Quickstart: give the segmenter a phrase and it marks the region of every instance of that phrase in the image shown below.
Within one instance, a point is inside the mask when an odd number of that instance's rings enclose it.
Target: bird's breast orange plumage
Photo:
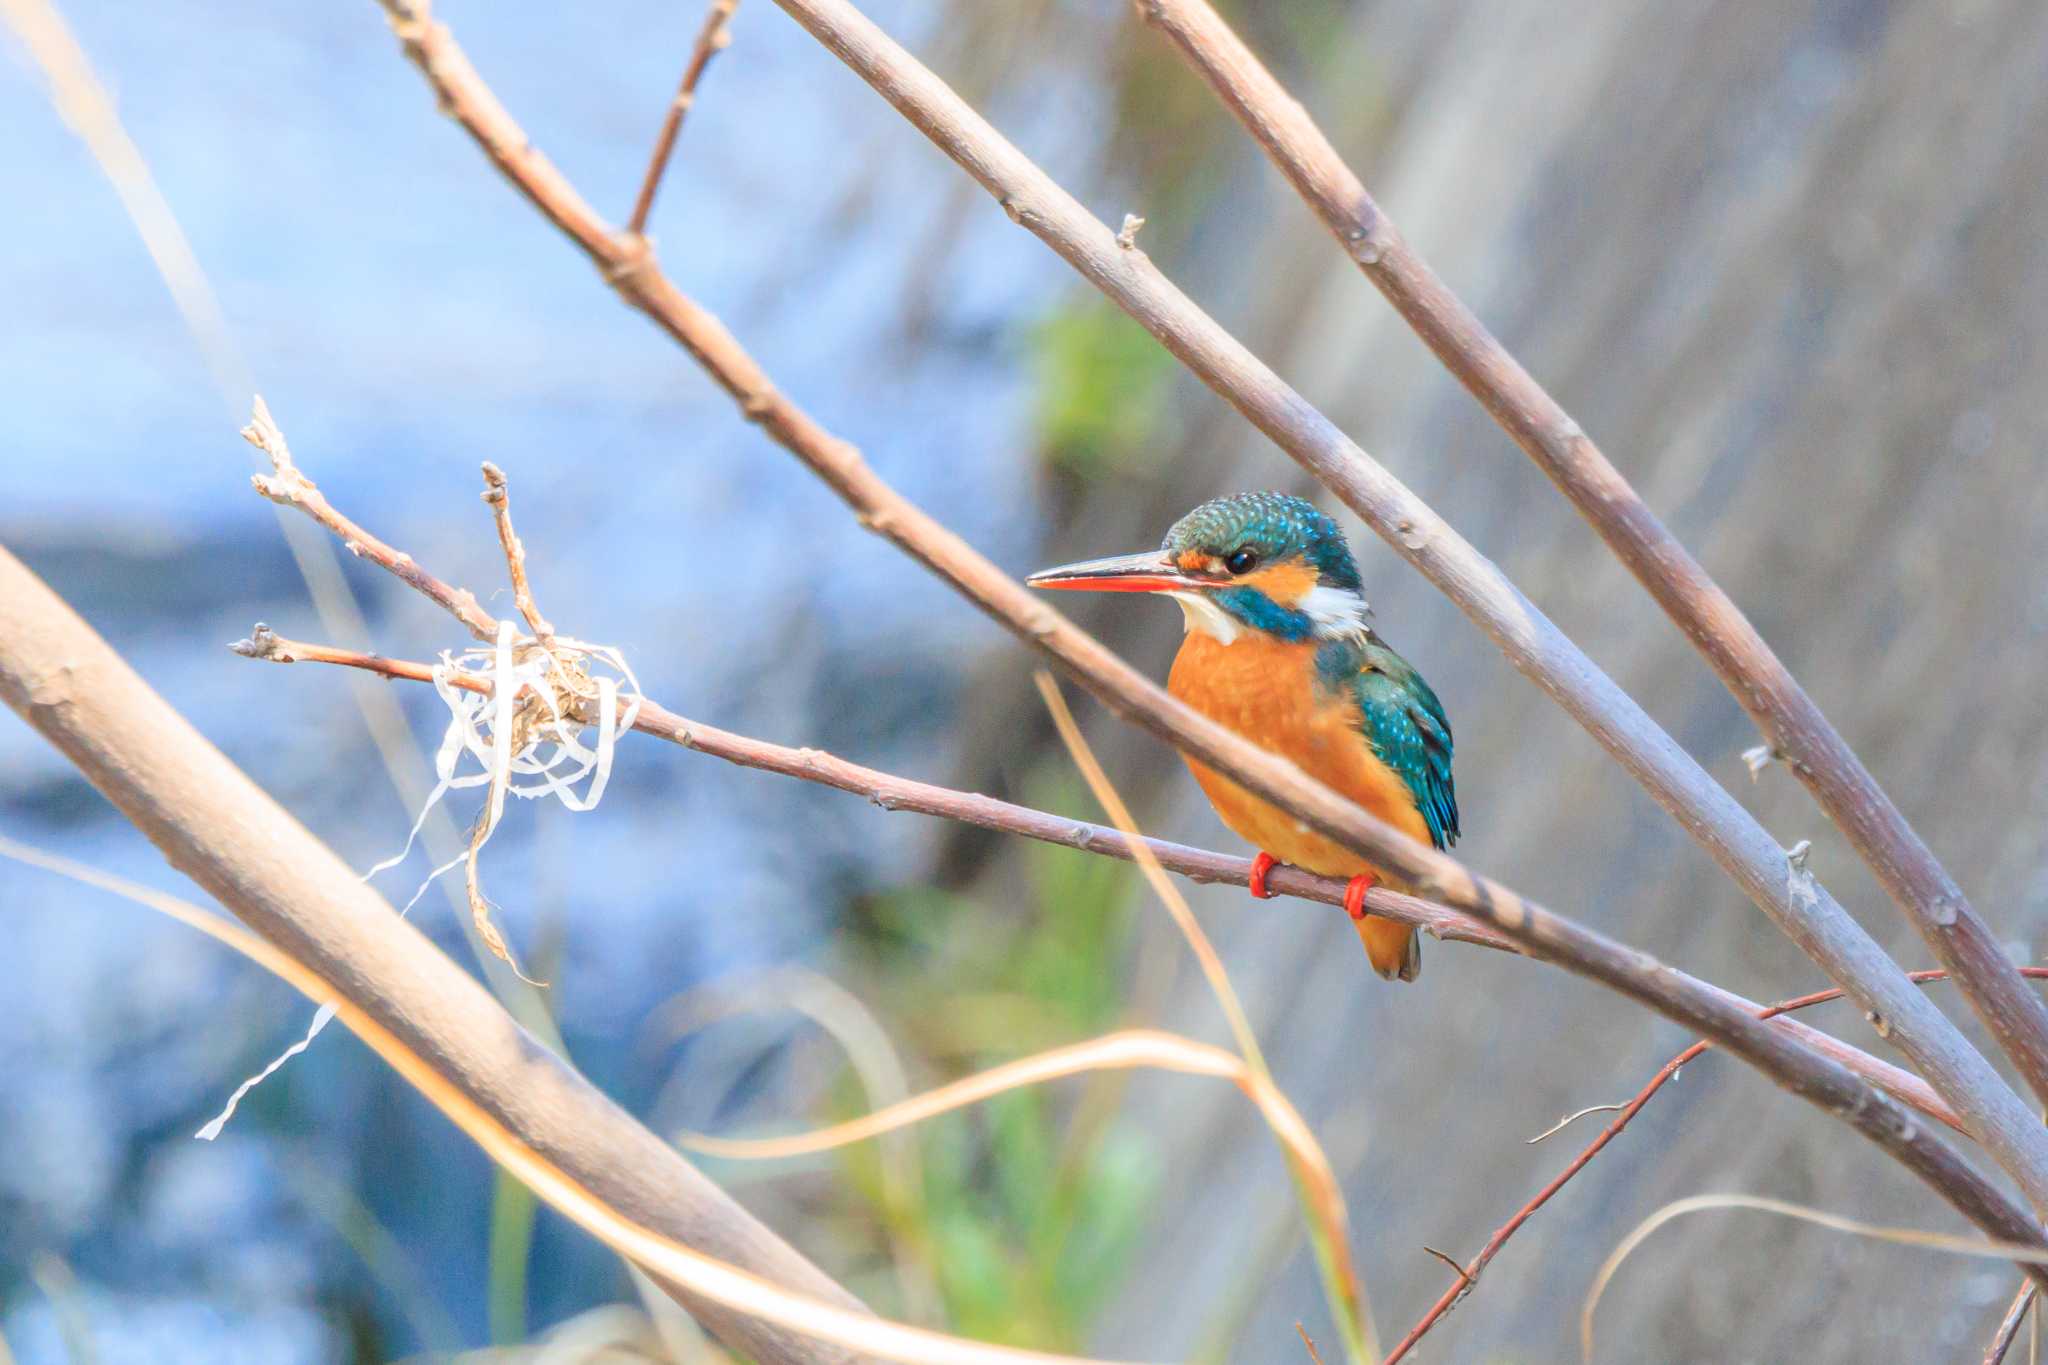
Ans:
[[[1200,630],[1186,635],[1169,675],[1169,691],[1198,711],[1294,762],[1311,776],[1422,843],[1429,843],[1429,830],[1407,785],[1374,751],[1363,735],[1356,700],[1316,685],[1313,641],[1287,642],[1247,631],[1227,644]],[[1193,759],[1185,762],[1220,817],[1232,831],[1282,861],[1330,876],[1381,875],[1373,865]],[[1370,916],[1357,925],[1375,966],[1385,971],[1409,950],[1410,927]]]
[[[1405,782],[1374,753],[1363,735],[1356,700],[1316,686],[1313,642],[1287,643],[1249,632],[1226,644],[1199,630],[1187,634],[1169,675],[1169,691],[1196,710],[1296,763],[1310,775],[1422,843],[1429,843],[1429,831]],[[1347,876],[1378,871],[1366,861],[1191,758],[1188,765],[1227,826],[1282,861],[1327,875]]]

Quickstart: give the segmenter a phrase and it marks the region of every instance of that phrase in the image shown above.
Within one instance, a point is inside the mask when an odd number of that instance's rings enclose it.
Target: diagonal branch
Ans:
[[[931,568],[998,621],[1063,664],[1105,703],[1424,891],[1481,919],[1524,947],[1540,951],[1724,1044],[1795,1093],[1846,1120],[1924,1178],[1972,1221],[2002,1240],[2038,1238],[2032,1219],[1887,1097],[1725,1000],[1686,990],[1663,964],[1556,916],[1399,834],[1286,763],[1181,704],[1032,595],[877,477],[850,444],[833,437],[780,393],[724,326],[662,276],[644,239],[615,234],[528,140],[442,27],[414,0],[383,0],[402,47],[455,118],[511,183],[585,251],[622,296],[681,343],[769,434],[820,476],[875,530]],[[956,152],[978,174],[1024,174],[1070,228],[1080,219],[1081,258],[1108,263],[1101,283],[1122,303],[1137,283],[1168,312],[1143,315],[1183,346],[1176,353],[1273,423],[1272,433],[1316,438],[1294,443],[1305,456],[1350,452],[1377,511],[1409,508],[1417,561],[1441,571],[1460,599],[1499,613],[1508,637],[1556,688],[1584,687],[1616,710],[1601,723],[1638,717],[1617,746],[1666,766],[1691,762],[1483,559],[1265,368],[1003,141],[934,78],[844,5],[781,3],[835,35],[842,57],[857,52],[865,74],[897,95],[944,108],[939,124],[968,126],[976,145]],[[1710,795],[1673,794],[1676,809],[1715,851],[1745,849],[1746,885],[1867,1009],[1877,1013],[1972,1132],[2041,1204],[2048,1205],[2048,1140],[2013,1094],[1944,1017],[1920,1000],[1882,951],[1810,879],[1795,874],[1761,828],[1691,764]],[[1042,210],[1011,201],[1019,220],[1046,230]],[[1244,383],[1223,379],[1225,358]]]
[[[1667,528],[1599,448],[1408,243],[1308,114],[1205,0],[1138,0],[1139,14],[1162,31],[1204,77],[1366,275],[1450,371],[1561,489],[1713,667],[1728,690],[1862,856],[1955,980],[1983,1022],[2019,1067],[2037,1098],[2048,1101],[2048,1005],[2024,981],[1957,884],[1738,606]]]
[[[1300,464],[1331,488],[1391,546],[1441,589],[1496,642],[1514,665],[1569,711],[1810,958],[1874,1017],[2041,1209],[2048,1212],[2048,1132],[1956,1027],[1910,983],[1879,945],[1755,820],[1492,564],[1427,505],[1185,295],[1139,251],[1118,237],[848,0],[777,0],[781,6],[995,197],[1014,220],[1040,238]],[[1280,805],[1402,876],[1425,858],[1388,859],[1355,821],[1325,820],[1320,792],[1297,790]],[[1173,742],[1208,761],[1193,728],[1175,724]],[[1142,720],[1158,732],[1161,712],[1149,706]],[[1272,799],[1274,791],[1249,780],[1243,784]]]

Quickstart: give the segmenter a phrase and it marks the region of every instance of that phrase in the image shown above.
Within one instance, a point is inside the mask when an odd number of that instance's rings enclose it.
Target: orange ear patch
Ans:
[[[1318,583],[1318,572],[1313,566],[1303,561],[1296,560],[1274,564],[1251,573],[1238,581],[1245,585],[1257,588],[1279,605],[1290,607],[1297,606]]]

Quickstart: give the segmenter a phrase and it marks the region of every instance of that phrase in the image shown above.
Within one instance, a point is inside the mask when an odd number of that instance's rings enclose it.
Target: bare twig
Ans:
[[[676,94],[669,107],[660,130],[626,229],[628,233],[637,236],[643,234],[657,192],[685,117],[694,102],[696,89],[713,56],[731,44],[730,22],[739,0],[711,0]]]
[[[506,561],[516,607],[537,640],[545,647],[553,644],[554,628],[540,613],[534,600],[525,567],[525,548],[513,529],[509,508],[509,491],[506,477],[496,464],[484,461],[482,469],[486,484],[482,499],[492,507],[497,530]]]
[[[1619,1108],[1619,1115],[1555,1177],[1500,1226],[1469,1265],[1457,1269],[1461,1279],[1447,1290],[1388,1355],[1382,1365],[1396,1365],[1420,1339],[1473,1290],[1481,1272],[1528,1219],[1568,1183],[1621,1132],[1666,1084],[1677,1077],[1681,1069],[1713,1046],[1705,1040],[1694,1043],[1667,1062],[1626,1106],[1599,1106],[1595,1108]],[[1842,998],[1841,990],[1827,990],[1783,1001],[1759,1011],[1757,1018],[1767,1020]],[[1910,972],[1909,977],[1917,986],[1948,979],[1945,968]],[[2021,968],[2024,978],[2048,979],[2048,968]]]
[[[420,569],[411,556],[377,539],[334,509],[317,486],[296,467],[285,439],[261,396],[255,397],[253,420],[241,431],[244,439],[264,452],[272,462],[273,474],[251,476],[254,489],[272,502],[299,508],[339,538],[350,553],[373,561],[452,613],[480,640],[494,639],[495,623],[467,589],[456,590]]]
[[[1421,1249],[1427,1254],[1445,1264],[1456,1274],[1460,1277],[1461,1283],[1468,1283],[1473,1279],[1472,1274],[1459,1265],[1457,1261],[1448,1254],[1438,1249],[1425,1244]]]
[[[2048,1005],[2020,979],[1996,938],[1940,862],[1737,605],[1675,537],[1592,440],[1407,242],[1301,105],[1271,74],[1206,0],[1138,0],[1139,13],[1165,33],[1215,90],[1357,264],[1444,365],[1561,489],[1706,659],[1767,739],[1762,759],[1782,758],[1856,847],[2042,1100],[2048,1100]],[[1753,778],[1763,764],[1746,754]]]
[[[1619,1111],[1623,1106],[1619,1104],[1596,1104],[1581,1109],[1565,1116],[1549,1128],[1525,1140],[1525,1145],[1536,1145],[1555,1135],[1581,1118],[1597,1113]]]
[[[1811,959],[1890,1028],[1890,1035],[2041,1210],[2048,1211],[2048,1132],[1950,1020],[1914,989],[1876,941],[1811,876],[1789,874],[1782,850],[1762,826],[1494,566],[1427,505],[1171,283],[1143,253],[1120,248],[1113,232],[848,0],[776,0],[782,7],[999,200],[1007,212],[1146,328],[1191,370],[1343,500],[1493,638],[1514,665],[1577,718]],[[1413,856],[1391,861],[1356,825],[1343,833],[1322,818],[1321,793],[1297,789],[1280,805],[1381,865],[1436,893],[1444,888],[1411,872]],[[1193,728],[1175,723],[1171,740],[1207,762]],[[1163,708],[1148,700],[1144,719],[1157,733]],[[1233,754],[1232,777],[1252,771]],[[1262,796],[1276,795],[1260,782],[1245,782]]]
[[[2022,1282],[1983,1357],[1983,1365],[2002,1365],[2037,1298],[2038,1288],[2032,1280]]]
[[[1059,661],[1106,703],[1397,876],[1555,959],[1727,1044],[1789,1089],[1844,1119],[1899,1158],[1994,1236],[2038,1237],[2033,1221],[1889,1100],[1728,1001],[1688,989],[1661,964],[1550,913],[1394,831],[1282,760],[1182,705],[1044,604],[878,478],[852,446],[833,437],[780,393],[720,322],[678,291],[658,269],[644,239],[614,233],[528,140],[450,37],[414,0],[383,0],[404,49],[448,111],[519,191],[591,257],[614,287],[686,348],[765,430],[821,477],[874,529],[935,571],[996,619]],[[780,1],[938,137],[940,128],[968,129],[974,145],[947,148],[993,187],[1017,177],[1030,191],[1008,200],[1018,219],[1075,251],[1074,261],[1291,451],[1342,482],[1348,499],[1462,604],[1496,628],[1511,652],[1639,773],[1657,773],[1672,809],[1828,972],[1894,1025],[1891,1031],[1971,1130],[2030,1193],[2048,1204],[2048,1135],[1946,1019],[1911,992],[1881,949],[1811,880],[1790,879],[1778,845],[1477,552],[1156,273],[1144,253],[1117,248],[1113,236],[902,51],[842,3]],[[1066,235],[1054,234],[1047,213],[1056,213]]]
[[[1324,1365],[1323,1360],[1313,1340],[1306,1331],[1305,1326],[1297,1320],[1296,1329],[1313,1365]]]

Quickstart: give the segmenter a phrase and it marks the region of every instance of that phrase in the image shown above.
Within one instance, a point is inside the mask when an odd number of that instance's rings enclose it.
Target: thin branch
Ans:
[[[658,135],[626,231],[635,236],[642,235],[684,119],[694,102],[696,89],[713,56],[731,44],[730,22],[739,0],[711,0],[676,94],[669,107]]]
[[[552,646],[554,628],[540,613],[534,600],[526,571],[524,545],[514,531],[510,517],[508,481],[501,469],[490,461],[481,465],[486,484],[482,498],[493,510],[496,527],[507,565],[509,579],[514,591],[515,605],[536,639],[544,646]]]
[[[1355,262],[1446,367],[1560,488],[1706,659],[1767,739],[1763,754],[1784,759],[1873,870],[2042,1101],[2048,1101],[2048,1004],[2019,977],[1991,930],[1929,848],[1737,605],[1675,537],[1592,440],[1408,243],[1308,114],[1205,0],[1139,0],[1139,12],[1164,33],[1216,91]]]
[[[297,507],[342,540],[344,547],[352,554],[380,565],[457,617],[480,640],[491,640],[495,634],[495,622],[467,589],[456,590],[420,569],[411,557],[368,533],[334,509],[315,484],[296,467],[285,439],[261,396],[255,397],[252,421],[241,431],[244,439],[264,452],[272,462],[273,474],[252,476],[252,485],[262,496],[279,505]]]
[[[1455,1268],[1460,1276],[1387,1356],[1382,1365],[1395,1365],[1444,1317],[1474,1289],[1483,1270],[1517,1231],[1605,1148],[1680,1071],[1712,1046],[1711,1041],[1697,1041],[1667,1062],[1626,1106],[1601,1106],[1597,1108],[1619,1108],[1620,1114],[1556,1176],[1500,1226],[1469,1265]],[[1827,990],[1783,1001],[1758,1012],[1758,1019],[1770,1019],[1842,998],[1841,990]],[[1945,968],[1910,972],[1910,979],[1918,986],[1950,978]],[[2048,968],[2022,968],[2025,978],[2048,979]]]
[[[1754,818],[1485,558],[1427,505],[1170,282],[1140,250],[1122,248],[1113,232],[847,0],[777,0],[778,4],[998,199],[1007,212],[1146,328],[1192,371],[1344,501],[1493,638],[1514,665],[1574,715],[1812,960],[1874,1016],[2039,1208],[2048,1212],[2048,1132],[1949,1019],[1913,988],[1882,948],[1810,875],[1788,866],[1783,850]],[[1405,850],[1397,859],[1343,802],[1315,784],[1292,784],[1281,801],[1279,782],[1240,781],[1345,845],[1448,902],[1465,905],[1434,877],[1449,868]],[[1227,748],[1175,718],[1148,694],[1144,700],[1118,683],[1121,711],[1143,704],[1142,721],[1200,759]],[[1251,776],[1254,766],[1234,749],[1223,771]],[[1102,696],[1108,679],[1087,685]]]
[[[632,729],[741,766],[824,785],[859,796],[884,809],[923,814],[1124,861],[1136,861],[1129,840],[1115,828],[871,769],[815,748],[798,748],[735,734],[676,714],[644,698]],[[1779,1025],[1790,1037],[1841,1064],[1900,1101],[1957,1131],[1963,1130],[1954,1112],[1919,1078],[1818,1030],[1785,1019]],[[1521,946],[1468,913],[1377,886],[1368,892],[1365,905],[1372,913],[1413,925],[1441,941],[1461,942],[1551,961],[1547,954]],[[366,670],[388,679],[432,683],[433,665],[287,639],[259,623],[252,636],[229,647],[239,655],[279,663],[324,663]],[[1252,860],[1148,837],[1141,841],[1165,868],[1198,884],[1245,885]],[[1279,864],[1268,873],[1268,887],[1288,897],[1333,906],[1343,905],[1347,881]],[[1685,990],[1703,993],[1754,1015],[1765,1008],[1713,984],[1673,971]],[[490,696],[492,681],[481,675],[452,670],[442,676],[451,686]]]
[[[1425,1253],[1445,1264],[1459,1277],[1461,1284],[1469,1284],[1474,1276],[1448,1254],[1436,1248],[1425,1245],[1421,1248]]]
[[[402,46],[448,112],[519,191],[594,260],[612,286],[683,345],[762,428],[827,482],[874,529],[941,575],[991,616],[1060,662],[1108,705],[1435,898],[1470,912],[1510,938],[1728,1045],[1779,1083],[1849,1122],[1935,1186],[1972,1221],[2002,1239],[2039,1237],[2032,1219],[1889,1099],[1724,998],[1690,989],[1660,963],[1548,912],[1401,835],[1275,756],[1181,704],[1058,614],[879,479],[853,446],[832,436],[782,395],[718,320],[680,293],[658,269],[645,239],[614,233],[527,139],[451,38],[414,0],[383,0]],[[2048,1135],[1946,1019],[1911,992],[1881,949],[1811,880],[1793,877],[1771,838],[1469,545],[1158,275],[1140,250],[1128,250],[915,62],[844,4],[780,0],[929,128],[968,127],[974,146],[941,142],[993,186],[1016,174],[1032,185],[1030,198],[1008,200],[1019,221],[1050,234],[1046,212],[1056,209],[1089,276],[1171,341],[1177,353],[1305,459],[1334,473],[1342,465],[1347,493],[1409,557],[1495,628],[1540,679],[1640,771],[1663,773],[1673,811],[1741,876],[1746,889],[1873,1011],[1995,1157],[2048,1205]]]
[[[2016,1340],[2019,1332],[2037,1298],[2038,1288],[2032,1280],[2022,1282],[1983,1357],[1983,1365],[2002,1365]]]
[[[1585,1107],[1563,1117],[1549,1128],[1525,1140],[1525,1145],[1537,1145],[1574,1123],[1579,1119],[1597,1113],[1619,1111],[1623,1106],[1619,1104],[1597,1104]]]

